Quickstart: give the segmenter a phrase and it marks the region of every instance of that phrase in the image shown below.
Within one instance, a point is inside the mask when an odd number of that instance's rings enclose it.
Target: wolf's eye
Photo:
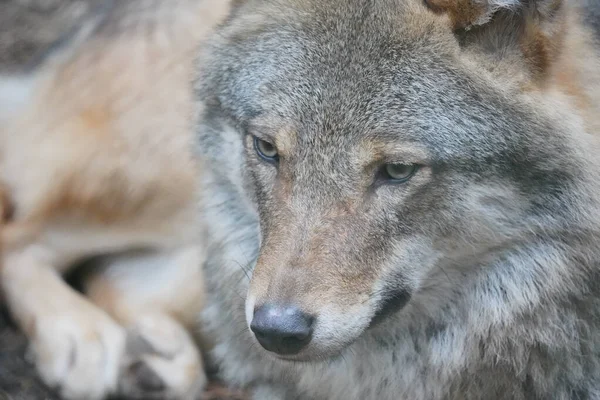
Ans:
[[[418,165],[412,164],[386,164],[383,169],[384,177],[395,182],[402,183],[408,181],[415,174],[418,169]]]
[[[272,144],[257,137],[254,137],[254,146],[257,153],[260,157],[269,162],[276,162],[278,158],[278,153],[276,147]]]

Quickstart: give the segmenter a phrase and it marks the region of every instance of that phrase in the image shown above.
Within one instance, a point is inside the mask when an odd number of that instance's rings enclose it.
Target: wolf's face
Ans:
[[[560,192],[578,173],[571,159],[572,146],[558,124],[542,114],[511,88],[509,75],[504,82],[474,63],[444,17],[434,13],[417,0],[394,1],[316,1],[261,3],[252,12],[245,8],[224,27],[212,48],[216,62],[208,71],[203,97],[207,95],[205,121],[228,124],[243,143],[245,164],[240,172],[260,217],[261,246],[246,302],[248,324],[262,346],[286,359],[309,360],[333,356],[357,339],[367,329],[389,317],[402,318],[401,308],[425,302],[441,307],[446,293],[456,292],[482,264],[499,257],[516,242],[534,234],[540,219],[560,218]]]

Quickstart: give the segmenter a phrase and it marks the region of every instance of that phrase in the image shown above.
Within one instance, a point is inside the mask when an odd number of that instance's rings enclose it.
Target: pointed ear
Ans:
[[[449,16],[453,28],[463,46],[475,49],[498,62],[511,62],[525,67],[527,75],[533,80],[542,81],[564,48],[567,29],[567,8],[564,0],[425,0],[426,5],[436,13],[444,13]],[[519,59],[507,59],[507,54],[520,54]]]
[[[503,12],[506,14],[510,13],[514,19],[525,18],[531,18],[539,21],[552,19],[562,7],[564,0],[425,0],[425,4],[434,11],[440,13],[446,13],[449,15],[455,30],[469,28],[486,24],[497,14]]]

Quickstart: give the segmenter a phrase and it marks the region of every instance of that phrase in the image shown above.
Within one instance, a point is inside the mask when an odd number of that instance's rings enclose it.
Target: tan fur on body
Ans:
[[[65,43],[61,44],[30,72],[0,78],[0,182],[2,190],[2,288],[13,316],[30,340],[37,368],[47,384],[58,387],[64,398],[98,399],[113,394],[186,398],[195,396],[205,381],[201,358],[186,327],[192,326],[202,302],[202,278],[198,267],[202,259],[201,238],[196,222],[197,166],[191,155],[191,78],[197,44],[226,13],[226,0],[129,1],[115,0],[81,26]],[[104,260],[86,284],[90,301],[68,287],[60,277],[82,259],[103,254],[116,254]]]

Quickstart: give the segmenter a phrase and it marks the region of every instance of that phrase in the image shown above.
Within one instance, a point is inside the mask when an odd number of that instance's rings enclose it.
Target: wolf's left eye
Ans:
[[[260,157],[269,162],[276,162],[278,158],[278,152],[275,146],[272,144],[255,136],[254,139],[254,146],[257,153]]]
[[[408,181],[415,174],[418,169],[418,165],[412,164],[386,164],[383,168],[383,174],[385,178],[394,182],[401,183]]]

